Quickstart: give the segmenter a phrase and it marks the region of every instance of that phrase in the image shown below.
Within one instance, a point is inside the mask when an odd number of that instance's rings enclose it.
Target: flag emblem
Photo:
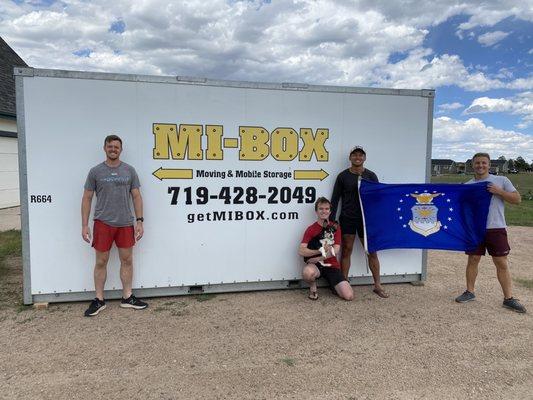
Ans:
[[[432,202],[434,198],[441,195],[441,193],[410,193],[410,196],[416,199],[416,204],[411,208],[412,214],[412,220],[410,220],[408,224],[411,230],[426,237],[439,231],[442,225],[437,217],[438,209]]]

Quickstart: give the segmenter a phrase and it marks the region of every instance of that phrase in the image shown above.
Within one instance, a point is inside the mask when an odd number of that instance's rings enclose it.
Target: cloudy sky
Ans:
[[[508,158],[524,157],[530,164],[533,159],[533,0],[470,1],[450,0],[276,0],[269,1],[201,0],[165,1],[161,0],[0,0],[0,34],[28,64],[33,67],[163,75],[185,75],[220,79],[417,89],[432,88],[437,90],[434,119],[433,157],[464,161],[477,150],[487,151],[495,158],[502,155]]]

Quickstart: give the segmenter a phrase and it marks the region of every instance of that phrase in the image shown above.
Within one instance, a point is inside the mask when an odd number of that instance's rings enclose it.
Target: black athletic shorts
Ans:
[[[341,282],[346,280],[343,275],[340,268],[324,267],[318,262],[314,265],[316,265],[320,273],[320,277],[324,277],[332,289]]]
[[[345,234],[349,234],[353,235],[357,234],[359,238],[364,238],[364,233],[363,222],[362,218],[351,218],[340,216],[339,221],[341,227],[341,231],[343,235]]]

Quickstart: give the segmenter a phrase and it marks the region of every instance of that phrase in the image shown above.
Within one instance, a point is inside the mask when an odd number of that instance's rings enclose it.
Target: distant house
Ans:
[[[501,173],[508,173],[509,169],[509,161],[507,160],[502,160],[499,159],[495,160],[491,160],[491,164],[490,169],[491,172],[500,174]]]
[[[465,162],[457,162],[456,165],[456,173],[460,173],[465,174],[466,169],[466,165]]]
[[[431,162],[431,167],[432,175],[448,174],[457,172],[456,165],[455,161],[454,161],[450,159],[432,159]]]
[[[19,190],[18,153],[17,136],[15,82],[13,74],[14,66],[28,66],[0,36],[0,208],[4,208],[16,206],[20,205]]]
[[[504,174],[508,173],[509,169],[509,161],[507,160],[503,160],[497,159],[495,160],[491,160],[491,162],[489,172],[495,174],[500,174],[504,173]],[[473,174],[474,172],[472,166],[472,160],[470,159],[466,161],[465,166],[465,172]]]

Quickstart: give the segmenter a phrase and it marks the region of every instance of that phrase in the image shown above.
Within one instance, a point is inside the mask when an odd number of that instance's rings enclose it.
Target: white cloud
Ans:
[[[470,30],[477,27],[493,26],[506,18],[513,17],[528,21],[533,21],[533,8],[530,0],[497,0],[493,1],[479,0],[439,0],[427,1],[397,0],[358,0],[358,7],[377,10],[388,18],[411,24],[426,26],[436,25],[454,16],[463,15],[468,16],[468,20],[460,25],[460,30]]]
[[[422,50],[415,50],[410,53],[408,57],[395,64],[390,64],[383,67],[378,75],[382,77],[378,82],[383,86],[388,86],[398,88],[433,88],[444,86],[456,85],[466,90],[473,91],[486,91],[492,89],[505,87],[507,85],[498,79],[491,79],[481,71],[470,72],[463,64],[459,56],[446,54],[428,59],[432,52],[427,49]]]
[[[493,112],[500,112],[509,111],[512,109],[513,103],[511,100],[502,98],[496,99],[485,97],[476,98],[468,108],[463,112],[466,114],[480,113]]]
[[[495,158],[503,155],[508,158],[514,158],[521,156],[529,163],[533,158],[533,137],[516,131],[510,131],[498,129],[484,124],[484,122],[476,118],[471,118],[465,121],[458,120],[446,117],[439,117],[434,120],[433,152],[432,158],[451,158],[457,161],[464,161],[470,158],[477,152],[486,152]]]
[[[526,21],[533,21],[533,9],[529,0],[503,0],[487,2],[487,1],[480,0],[470,2],[465,7],[465,13],[470,14],[469,20],[463,23],[458,28],[462,30],[469,30],[478,27],[492,26],[505,19],[511,17],[517,17]]]
[[[444,113],[443,112],[456,110],[463,107],[464,105],[458,102],[453,102],[455,103],[447,103],[441,104],[438,106],[439,110],[440,113]]]
[[[481,92],[496,89],[533,90],[533,77],[513,79],[511,74],[503,68],[493,77],[488,74],[481,68],[472,69],[466,67],[460,57],[456,55],[445,54],[435,57],[430,49],[417,49],[410,52],[406,58],[394,64],[388,64],[374,71],[376,82],[381,86],[399,88],[435,88],[455,85],[467,91]]]
[[[533,89],[533,81],[523,78],[509,82],[511,77],[490,78],[483,70],[469,71],[458,56],[445,54],[435,57],[430,49],[421,48],[429,27],[458,14],[472,15],[471,26],[511,15],[523,19],[529,18],[526,8],[517,2],[507,0],[489,7],[483,1],[455,2],[440,0],[420,2],[414,8],[411,1],[362,0],[357,2],[342,0],[309,0],[275,1],[265,4],[261,1],[190,0],[186,2],[169,2],[165,0],[149,0],[139,1],[71,0],[67,2],[55,2],[49,7],[33,7],[29,2],[18,5],[12,2],[0,2],[0,33],[30,65],[37,67],[151,74],[207,76],[212,78],[271,81],[292,81],[359,86],[379,86],[430,88],[457,84],[465,90],[481,91],[507,87],[523,90]],[[110,31],[110,25],[118,19],[125,24],[125,31],[121,34]],[[406,59],[392,65],[388,64],[390,56],[395,53],[409,54]],[[76,56],[80,50],[87,50],[88,57]],[[475,13],[482,13],[486,17],[473,19]]]
[[[498,31],[494,31],[492,32],[488,32],[479,36],[478,38],[478,42],[482,45],[486,47],[489,47],[494,45],[499,42],[505,38],[511,33],[508,32]]]
[[[524,78],[520,78],[510,82],[505,86],[510,89],[525,90],[532,90],[533,88],[533,75],[532,77]]]
[[[273,1],[270,5],[259,2],[193,1],[176,3],[159,0],[149,0],[134,3],[124,0],[109,2],[102,0],[91,2],[73,0],[63,6],[56,4],[49,9],[32,10],[28,5],[18,8],[10,6],[1,21],[0,32],[29,64],[36,67],[117,71],[136,73],[154,73],[205,76],[215,78],[278,81],[304,81],[334,84],[370,85],[374,82],[373,69],[386,64],[391,53],[407,51],[422,45],[427,31],[414,25],[387,19],[384,15],[371,9],[365,9],[348,2],[322,1]],[[110,25],[118,19],[125,23],[125,31],[121,34],[109,31]],[[81,49],[91,49],[90,57],[77,58],[72,54]]]
[[[469,67],[451,48],[448,54],[435,54],[432,49],[423,47],[430,28],[460,14],[468,19],[459,26],[458,37],[473,38],[480,27],[491,27],[508,17],[533,22],[533,8],[530,0],[501,0],[488,2],[484,0],[439,0],[414,2],[410,0],[298,0],[272,1],[194,0],[181,1],[155,0],[132,1],[82,0],[56,1],[49,7],[0,0],[0,35],[33,67],[166,75],[186,75],[225,79],[264,81],[290,81],[357,86],[376,86],[402,88],[436,88],[455,85],[465,90],[481,92],[496,89],[519,90],[525,92],[508,100],[512,103],[483,101],[472,102],[468,112],[493,112],[499,107],[521,118],[518,130],[531,126],[531,111],[526,112],[528,103],[532,105],[533,78],[504,68],[493,76],[485,66]],[[519,147],[523,143],[531,158],[531,142],[519,132],[497,130],[474,118],[464,122],[443,117],[435,119],[437,150],[448,156],[441,134],[466,139],[466,150],[461,150],[462,143],[446,141],[458,154],[471,153],[482,145],[488,150],[507,138],[516,139]],[[493,45],[498,37],[497,31],[478,37],[488,45]],[[123,34],[110,31],[110,25],[119,19],[125,26]],[[463,107],[458,102],[439,106],[441,113]],[[391,56],[398,54],[404,58],[393,64],[389,63]],[[484,139],[477,136],[476,129],[483,134]]]
[[[524,129],[533,124],[533,92],[523,92],[512,98],[492,98],[484,97],[476,98],[467,109],[465,109],[464,114],[493,113],[499,112],[504,113],[509,113],[514,115],[518,115],[521,117],[521,121],[517,126],[518,129]]]
[[[512,79],[514,75],[512,71],[510,69],[506,68],[500,68],[500,69],[496,75],[495,76],[496,78],[503,79]]]

